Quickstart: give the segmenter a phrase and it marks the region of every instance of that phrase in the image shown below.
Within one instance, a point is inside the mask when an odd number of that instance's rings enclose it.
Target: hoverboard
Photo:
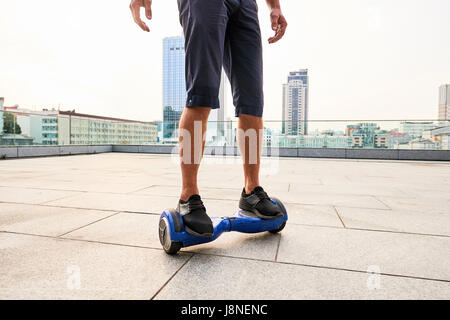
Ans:
[[[211,242],[217,239],[222,233],[234,231],[244,233],[258,233],[268,231],[272,233],[278,233],[284,228],[288,219],[287,212],[282,202],[276,198],[271,198],[272,202],[280,207],[284,216],[273,219],[261,219],[251,212],[240,210],[233,216],[229,217],[211,217],[214,230],[212,237],[201,237],[190,234],[185,229],[181,215],[174,209],[168,209],[164,210],[160,217],[159,226],[159,238],[162,246],[166,253],[171,254],[176,254],[181,248],[193,246],[199,244]]]

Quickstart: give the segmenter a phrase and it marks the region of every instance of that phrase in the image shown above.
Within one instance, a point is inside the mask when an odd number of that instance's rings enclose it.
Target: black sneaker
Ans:
[[[192,195],[187,201],[179,200],[177,210],[182,217],[186,232],[192,235],[202,237],[209,237],[213,236],[213,225],[211,220],[206,213],[206,209],[201,199],[200,195]]]
[[[270,197],[267,194],[262,187],[258,186],[249,194],[245,194],[245,188],[243,189],[239,203],[239,208],[243,210],[248,211],[253,213],[257,216],[262,219],[274,219],[282,217],[283,213],[279,207],[271,201]]]

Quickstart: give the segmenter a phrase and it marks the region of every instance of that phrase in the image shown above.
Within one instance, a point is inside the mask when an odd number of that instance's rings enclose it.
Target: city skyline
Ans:
[[[0,96],[0,119],[5,121],[0,134],[0,145],[52,145],[91,144],[96,143],[105,144],[150,144],[159,143],[176,145],[178,140],[171,137],[162,140],[162,122],[146,122],[106,117],[101,115],[95,115],[78,113],[74,110],[68,111],[61,111],[56,109],[37,111],[16,107],[1,106],[3,100]],[[338,131],[330,125],[330,121],[321,121],[321,130],[315,126],[315,130],[309,130],[308,134],[294,134],[286,133],[281,129],[271,126],[275,123],[269,121],[265,123],[264,132],[264,147],[274,148],[339,148],[356,149],[360,148],[383,149],[450,150],[450,121],[386,121],[381,123],[371,122],[340,121]],[[208,127],[208,133],[206,137],[207,146],[223,147],[236,144],[236,127],[230,121],[224,123],[209,122]],[[311,121],[308,126],[317,125],[317,121]]]

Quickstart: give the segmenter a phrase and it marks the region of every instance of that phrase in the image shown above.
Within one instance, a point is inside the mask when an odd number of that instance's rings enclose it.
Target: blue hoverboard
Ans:
[[[171,254],[176,254],[181,248],[214,241],[223,233],[234,231],[244,233],[258,233],[268,231],[275,234],[281,231],[285,226],[288,219],[287,212],[282,202],[276,198],[272,198],[272,202],[279,206],[283,213],[283,216],[275,219],[262,219],[258,217],[253,213],[247,211],[239,210],[234,216],[228,217],[212,217],[214,231],[212,237],[201,237],[190,234],[186,232],[181,215],[174,209],[168,209],[164,210],[160,217],[159,226],[159,238],[162,246],[166,253]]]

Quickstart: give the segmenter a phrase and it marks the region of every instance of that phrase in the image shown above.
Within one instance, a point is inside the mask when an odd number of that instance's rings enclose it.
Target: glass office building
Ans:
[[[175,37],[168,37],[163,39],[163,123],[163,138],[166,139],[176,138],[176,133],[177,123],[180,118],[183,109],[186,103],[185,70],[184,38],[180,35]]]

